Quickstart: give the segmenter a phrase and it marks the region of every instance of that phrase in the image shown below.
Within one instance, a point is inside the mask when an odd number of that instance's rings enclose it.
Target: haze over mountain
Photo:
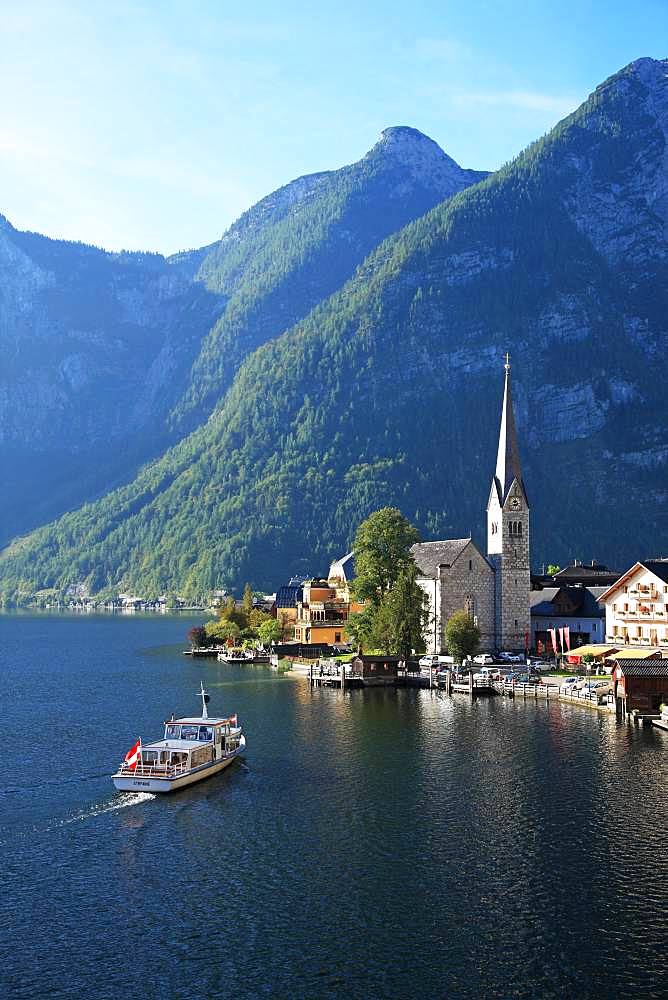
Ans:
[[[381,239],[444,199],[487,174],[462,169],[431,140],[412,128],[387,128],[364,159],[342,169],[301,178],[268,196],[247,212],[213,245],[166,259],[154,254],[110,254],[98,249],[16,231],[5,219],[0,220],[0,350],[6,361],[0,373],[0,462],[12,471],[11,482],[0,503],[0,542],[126,480],[142,462],[158,453],[209,414],[248,352],[293,324],[344,282]]]
[[[168,588],[195,594],[251,578],[257,586],[273,586],[298,569],[320,571],[349,544],[357,524],[371,509],[396,503],[428,538],[481,532],[495,449],[502,382],[502,354],[510,350],[525,481],[533,511],[533,563],[596,556],[619,566],[668,548],[665,506],[668,439],[665,393],[668,289],[668,62],[640,59],[604,82],[578,110],[501,171],[436,206],[380,244],[341,287],[282,333],[267,321],[237,334],[221,317],[193,364],[193,379],[172,408],[172,422],[185,421],[219,393],[219,403],[205,422],[126,485],[10,546],[0,557],[0,585],[10,594],[86,580],[92,591],[118,587],[157,593]],[[224,281],[206,275],[206,258],[198,271],[208,294],[235,296],[229,255],[219,265]],[[286,258],[293,260],[293,245],[286,232]]]

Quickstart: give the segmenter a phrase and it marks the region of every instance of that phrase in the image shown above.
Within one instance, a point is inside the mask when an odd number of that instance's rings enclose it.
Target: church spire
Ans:
[[[500,502],[503,506],[513,482],[516,478],[524,493],[515,421],[512,402],[510,379],[510,355],[506,353],[504,366],[505,374],[505,383],[495,477]]]

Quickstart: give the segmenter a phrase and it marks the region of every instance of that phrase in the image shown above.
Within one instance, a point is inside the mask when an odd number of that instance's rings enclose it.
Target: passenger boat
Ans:
[[[230,664],[239,663],[245,664],[256,663],[269,663],[269,654],[255,650],[230,650],[219,652],[217,656],[218,661]]]
[[[252,651],[248,650],[237,650],[231,649],[219,652],[217,656],[218,661],[229,663],[250,663],[253,659]]]
[[[112,778],[116,788],[125,791],[169,792],[212,776],[230,765],[245,752],[246,742],[236,715],[226,718],[209,718],[207,708],[209,697],[201,683],[202,713],[200,717],[173,718],[165,723],[164,739],[143,746],[140,739],[130,750]]]

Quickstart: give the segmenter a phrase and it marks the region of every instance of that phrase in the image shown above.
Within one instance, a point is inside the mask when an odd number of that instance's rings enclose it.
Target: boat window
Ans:
[[[186,740],[198,740],[199,727],[195,725],[182,725],[181,728],[181,739]]]
[[[199,726],[199,741],[211,741],[213,738],[213,731],[212,727],[204,726]]]
[[[176,725],[167,725],[166,730],[165,739],[178,739],[180,731],[180,726]]]
[[[156,764],[158,760],[158,752],[153,750],[142,750],[142,762],[145,764]]]

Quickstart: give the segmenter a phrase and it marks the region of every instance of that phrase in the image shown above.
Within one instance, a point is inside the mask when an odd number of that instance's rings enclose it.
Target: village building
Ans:
[[[555,631],[559,645],[560,630],[569,629],[564,634],[567,638],[564,651],[574,650],[584,645],[601,643],[605,636],[605,607],[599,600],[606,587],[564,586],[556,587],[532,590],[530,594],[532,647],[538,655],[552,653],[551,629]]]
[[[668,645],[668,559],[651,559],[636,563],[602,594],[600,599],[606,610],[606,629],[605,640],[624,646],[656,647]]]
[[[658,713],[662,704],[668,704],[668,660],[662,659],[658,650],[644,659],[633,658],[628,660],[624,651],[614,659],[611,677],[617,714],[624,715],[634,710],[650,714]]]
[[[289,584],[278,588],[274,604],[276,621],[282,626],[284,637],[288,634],[292,636],[297,616],[297,607],[303,596],[303,580],[292,578]]]
[[[418,543],[411,549],[420,573],[417,581],[429,598],[430,622],[426,635],[428,651],[440,653],[444,646],[444,628],[455,610],[466,610],[482,632],[480,647],[483,651],[528,649],[531,639],[530,596],[530,509],[522,475],[511,392],[509,359],[506,355],[505,379],[496,467],[492,480],[487,509],[487,551],[485,555],[470,538]]]
[[[555,573],[552,579],[557,586],[576,585],[587,587],[608,587],[616,581],[620,574],[616,571],[609,568],[596,560],[586,563],[576,559],[569,565]]]
[[[332,646],[346,644],[350,641],[345,627],[350,613],[361,611],[363,606],[352,598],[349,586],[354,578],[354,560],[352,552],[331,563],[327,579],[314,579],[303,582],[301,598],[296,602],[296,612],[294,628],[294,638],[297,642]]]

